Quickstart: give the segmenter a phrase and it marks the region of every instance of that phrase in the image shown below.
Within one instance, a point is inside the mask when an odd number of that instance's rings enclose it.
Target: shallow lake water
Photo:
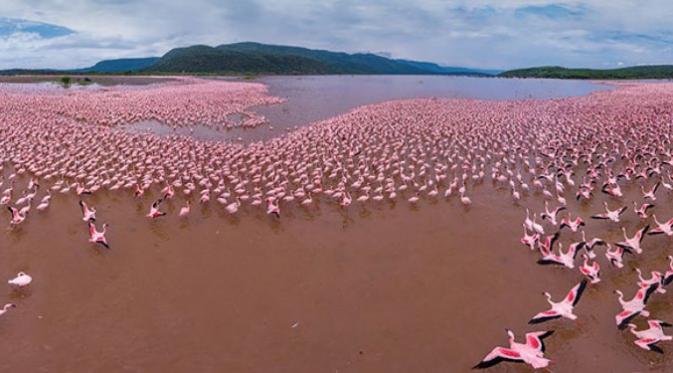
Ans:
[[[558,300],[577,282],[578,272],[535,264],[538,257],[518,242],[524,209],[512,206],[506,190],[495,191],[486,185],[472,190],[475,204],[466,210],[456,199],[422,201],[417,208],[388,202],[343,210],[323,201],[309,208],[287,205],[280,220],[246,207],[233,218],[216,204],[195,207],[187,220],[176,217],[182,201],[173,199],[163,207],[170,215],[153,222],[144,217],[153,196],[136,199],[128,192],[103,192],[89,198],[100,220],[110,224],[108,238],[112,248],[108,251],[90,245],[75,195],[55,195],[49,211],[34,214],[19,230],[7,231],[8,214],[0,215],[0,278],[8,278],[23,270],[34,276],[29,291],[1,291],[2,301],[20,305],[0,319],[0,371],[41,372],[359,372],[466,372],[496,345],[507,344],[506,327],[512,328],[520,338],[526,331],[554,329],[557,333],[547,340],[547,354],[554,362],[547,372],[667,372],[673,360],[670,343],[663,344],[665,355],[649,353],[634,346],[629,332],[617,330],[612,317],[621,309],[611,289],[622,288],[630,298],[635,288],[635,265],[646,271],[665,268],[672,243],[665,237],[646,237],[646,252],[621,270],[605,266],[600,284],[589,287],[576,309],[578,321],[558,320],[532,327],[525,322],[535,313],[548,308],[542,292],[547,290]],[[592,221],[586,232],[614,242],[622,237],[617,225]],[[668,293],[647,305],[654,314],[669,321],[673,315]],[[600,194],[589,205],[571,200],[569,208],[586,216],[600,208],[603,198]],[[502,364],[489,370],[495,372],[530,372],[526,366]],[[669,197],[664,196],[658,211],[663,217],[673,214]],[[526,205],[536,212],[543,208],[540,195],[529,198]],[[565,233],[564,244],[579,239],[579,234]],[[638,219],[630,214],[624,221],[632,230]],[[638,194],[637,188],[625,189],[628,199]]]
[[[455,76],[369,76],[348,75],[344,76],[285,76],[261,78],[257,80],[268,85],[270,94],[286,99],[285,103],[259,108],[256,111],[264,115],[273,126],[280,128],[288,128],[335,116],[348,111],[358,106],[400,99],[423,98],[458,98],[492,100],[527,99],[544,99],[586,95],[594,91],[611,89],[606,85],[576,80],[525,79],[483,78]]]
[[[578,321],[558,320],[536,326],[526,325],[532,315],[548,307],[542,292],[549,291],[557,301],[579,280],[578,272],[536,265],[537,256],[519,243],[525,206],[538,213],[544,206],[540,192],[526,196],[519,206],[512,204],[509,190],[493,188],[489,180],[469,190],[474,203],[467,209],[455,198],[423,198],[415,208],[406,202],[410,192],[401,193],[398,202],[385,201],[341,209],[335,203],[318,197],[313,206],[284,205],[281,220],[245,205],[232,217],[218,203],[194,204],[190,216],[182,220],[176,216],[185,198],[169,199],[162,207],[169,215],[154,221],[143,216],[159,193],[157,186],[138,199],[130,189],[117,192],[100,191],[85,199],[97,208],[98,224],[109,223],[110,251],[90,245],[76,195],[55,193],[49,210],[35,213],[17,230],[8,230],[9,213],[0,214],[0,279],[7,279],[24,270],[34,276],[30,288],[24,291],[0,290],[2,301],[19,305],[0,318],[0,372],[466,372],[495,346],[507,343],[504,327],[512,328],[519,338],[527,331],[554,329],[556,334],[547,340],[547,355],[554,362],[546,372],[671,372],[673,345],[662,342],[663,355],[646,352],[633,345],[633,335],[615,328],[614,315],[621,309],[612,289],[623,289],[629,299],[635,290],[635,266],[647,271],[666,268],[672,242],[665,236],[649,236],[644,239],[645,252],[636,259],[629,258],[623,271],[603,264],[602,283],[589,287],[576,309]],[[270,84],[271,93],[288,98],[285,109],[302,125],[332,114],[317,109],[302,117],[289,102],[309,102],[314,96],[337,114],[355,106],[390,99],[417,97],[408,92],[378,89],[379,97],[365,95],[356,89],[341,101],[337,93],[316,93],[292,76],[281,84],[299,84],[283,96],[278,85]],[[581,95],[604,87],[586,82],[477,80],[480,84],[517,84],[544,89]],[[587,236],[617,242],[623,237],[618,224],[592,220],[586,227]],[[569,209],[587,218],[610,199],[598,192],[590,202],[578,202],[568,193]],[[660,318],[673,322],[672,289],[649,302],[648,309]],[[673,195],[660,191],[656,214],[673,217]],[[221,132],[198,126],[192,130],[180,129],[179,134],[214,140]],[[149,122],[138,124],[138,130],[170,135],[172,129]],[[278,135],[282,125],[272,121],[272,125],[241,133]],[[530,372],[526,366],[502,364],[489,370],[495,372]],[[621,222],[632,233],[641,221],[630,211]],[[624,186],[625,202],[640,198],[636,185]],[[579,240],[580,234],[564,231],[563,245]],[[25,190],[29,177],[25,174],[17,176],[17,190]],[[14,170],[8,165],[0,173],[6,180]],[[384,87],[385,78],[377,76],[372,84]],[[44,183],[38,199],[53,181]]]
[[[393,100],[419,98],[453,98],[486,100],[541,99],[558,98],[585,95],[595,91],[611,89],[609,85],[577,80],[524,79],[483,78],[452,76],[389,76],[347,75],[345,76],[276,76],[264,77],[254,80],[268,85],[270,94],[285,99],[283,103],[253,108],[250,110],[266,117],[267,124],[254,128],[238,128],[222,130],[197,125],[190,129],[173,128],[156,121],[147,121],[131,124],[125,129],[135,132],[153,133],[160,135],[187,135],[202,140],[217,140],[250,142],[266,140],[281,135],[298,127],[341,114],[360,106]]]

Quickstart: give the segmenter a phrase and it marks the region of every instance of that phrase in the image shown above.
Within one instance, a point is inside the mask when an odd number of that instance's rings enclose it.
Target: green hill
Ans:
[[[122,73],[138,71],[149,67],[158,61],[159,57],[150,57],[146,58],[132,58],[124,59],[104,60],[97,63],[91,67],[79,70],[79,72],[100,73]]]
[[[201,45],[173,49],[144,71],[150,72],[175,73],[243,74],[248,73],[263,74],[449,74],[472,75],[490,75],[481,71],[462,68],[445,67],[432,63],[390,59],[378,55],[367,53],[350,54],[346,53],[287,46],[268,45],[259,43],[245,42],[212,47]]]
[[[506,71],[497,75],[501,77],[538,78],[571,79],[673,79],[673,65],[645,65],[643,66],[637,66],[613,69],[594,69],[572,68],[566,68],[555,66],[549,66],[520,69]]]

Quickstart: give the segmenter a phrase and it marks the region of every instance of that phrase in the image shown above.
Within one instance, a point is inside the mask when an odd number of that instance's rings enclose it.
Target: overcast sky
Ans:
[[[351,52],[367,51],[388,54],[393,57],[431,61],[446,65],[503,69],[539,65],[553,65],[599,67],[615,67],[624,65],[673,63],[673,0],[638,1],[616,0],[574,1],[518,0],[491,1],[481,0],[381,0],[363,1],[341,0],[42,0],[0,0],[0,68],[29,67],[84,67],[105,58],[159,56],[174,47],[201,44],[215,45],[241,41],[254,41]]]

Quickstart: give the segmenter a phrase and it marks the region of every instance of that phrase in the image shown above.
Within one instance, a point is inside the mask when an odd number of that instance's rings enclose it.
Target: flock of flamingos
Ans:
[[[258,209],[268,212],[270,219],[282,219],[284,209],[347,208],[351,205],[408,204],[422,208],[423,200],[457,200],[469,210],[476,187],[507,190],[506,194],[524,215],[522,244],[535,254],[539,264],[579,270],[577,283],[565,294],[545,294],[550,309],[532,313],[531,325],[561,318],[576,320],[575,310],[586,287],[600,283],[602,270],[611,267],[618,271],[629,261],[636,263],[654,235],[673,236],[673,221],[658,217],[659,204],[667,204],[673,191],[673,156],[670,133],[673,117],[673,87],[669,84],[633,84],[579,98],[548,100],[497,101],[422,99],[389,102],[359,108],[346,114],[307,126],[267,141],[248,144],[197,140],[189,137],[131,133],[124,130],[124,124],[153,119],[174,126],[204,125],[213,127],[256,126],[264,122],[248,108],[278,102],[261,84],[180,78],[172,82],[139,87],[117,87],[69,91],[0,85],[0,201],[11,229],[20,229],[32,214],[47,213],[53,193],[79,194],[82,219],[88,227],[89,242],[102,248],[115,247],[106,238],[107,226],[87,200],[90,194],[128,191],[138,197],[149,195],[154,202],[147,209],[147,219],[161,219],[166,213],[161,204],[168,199],[182,200],[179,216],[187,219],[196,204],[219,204],[230,215]],[[635,337],[635,346],[661,353],[660,342],[672,340],[663,330],[671,325],[646,311],[648,299],[666,292],[665,288],[673,279],[673,257],[669,256],[672,265],[644,276],[639,272],[627,301],[620,290],[615,290],[615,326],[628,329]],[[551,361],[545,357],[543,339],[552,334],[551,330],[528,332],[522,344],[509,329],[509,346],[495,348],[474,368],[485,368],[504,361],[527,363],[536,369],[546,367]],[[614,243],[599,237],[586,237],[585,224],[613,225],[623,230],[623,240]],[[27,273],[20,273],[8,283],[19,289],[33,281]],[[533,198],[545,198],[545,211],[534,211],[524,206]],[[570,209],[569,199],[592,210],[590,216]],[[627,198],[622,189],[638,189],[637,198]],[[234,113],[244,114],[243,122],[232,122],[227,118]],[[633,321],[641,317],[648,326],[640,331]],[[15,306],[7,303],[0,315]]]

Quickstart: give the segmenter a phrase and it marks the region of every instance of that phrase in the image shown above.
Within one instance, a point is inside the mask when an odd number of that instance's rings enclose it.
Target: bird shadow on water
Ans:
[[[366,219],[372,215],[371,211],[366,208],[363,206],[360,210],[358,214],[360,218]]]
[[[281,222],[280,218],[273,216],[267,216],[267,219],[269,226],[273,232],[277,234],[281,233],[285,230]]]
[[[16,228],[7,228],[6,233],[10,238],[13,244],[17,244],[21,239],[26,234],[22,227],[18,227]]]
[[[170,239],[168,232],[168,230],[162,220],[152,219],[153,220],[149,222],[150,226],[150,232],[156,236],[157,237],[164,241],[166,241]]]
[[[341,216],[342,228],[344,230],[348,229],[349,225],[355,221],[349,216],[347,209],[342,209],[338,211],[340,216]]]
[[[24,288],[14,288],[10,289],[9,294],[9,299],[16,300],[23,299],[28,297],[32,295],[32,290],[29,286]]]

